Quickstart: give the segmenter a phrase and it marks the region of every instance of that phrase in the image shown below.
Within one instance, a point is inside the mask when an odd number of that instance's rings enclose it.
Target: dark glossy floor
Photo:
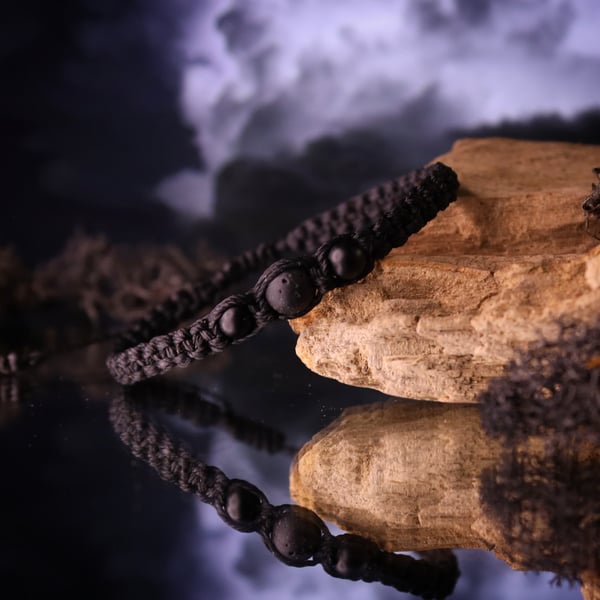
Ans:
[[[410,598],[376,583],[349,582],[331,578],[318,567],[297,569],[280,564],[266,549],[258,536],[231,531],[212,509],[160,478],[156,472],[132,455],[110,425],[109,410],[121,390],[104,375],[96,356],[71,356],[23,377],[6,393],[0,409],[0,457],[3,482],[0,503],[5,520],[0,545],[2,580],[26,599],[53,592],[61,597],[114,598],[218,598],[224,600],[262,598]],[[293,448],[303,443],[347,406],[382,399],[377,392],[353,389],[307,372],[293,353],[294,336],[283,323],[243,346],[234,348],[228,356],[177,378],[174,387],[188,382],[200,390],[197,407],[185,417],[168,415],[168,406],[177,404],[177,397],[165,394],[165,411],[155,411],[161,424],[205,461],[222,469],[230,477],[245,478],[261,488],[273,504],[290,502],[286,481]],[[580,598],[578,589],[550,587],[551,574],[518,574],[484,551],[459,551],[461,574],[454,598],[524,599],[529,598],[557,599]],[[222,428],[206,427],[206,404],[226,408],[239,425]],[[269,428],[285,433],[285,445],[275,455],[255,448],[274,438]]]

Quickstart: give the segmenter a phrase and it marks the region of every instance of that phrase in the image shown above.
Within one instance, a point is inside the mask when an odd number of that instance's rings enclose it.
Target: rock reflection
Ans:
[[[545,453],[543,444],[536,440],[512,450],[506,450],[485,435],[478,418],[478,406],[452,405],[410,401],[392,401],[350,409],[303,448],[295,460],[291,477],[291,492],[294,499],[347,531],[368,536],[388,550],[418,550],[436,548],[477,548],[491,550],[513,568],[521,570],[550,571],[565,579],[581,581],[590,573],[598,573],[600,472],[600,452],[598,448],[575,448],[570,451]]]
[[[504,376],[493,381],[476,405],[397,400],[350,409],[303,447],[295,459],[291,475],[291,497],[346,530],[367,535],[388,550],[418,550],[440,547],[488,549],[515,569],[554,572],[558,581],[580,582],[586,600],[600,598],[600,334],[600,326],[563,326],[558,340],[541,342],[510,363]]]
[[[496,543],[490,522],[482,507],[479,495],[480,480],[484,470],[498,461],[501,454],[501,445],[486,436],[481,426],[477,406],[472,404],[451,404],[404,400],[377,403],[348,409],[334,422],[305,445],[293,463],[290,484],[292,498],[349,532],[366,534],[389,550],[427,550],[439,548],[492,548]]]

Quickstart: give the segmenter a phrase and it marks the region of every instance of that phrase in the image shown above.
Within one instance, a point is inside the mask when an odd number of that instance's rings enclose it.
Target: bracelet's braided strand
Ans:
[[[147,341],[153,337],[167,332],[222,298],[225,291],[251,273],[263,269],[277,259],[291,253],[311,253],[333,237],[354,231],[359,231],[374,224],[388,213],[393,211],[399,199],[407,195],[427,177],[431,168],[427,166],[351,199],[342,204],[311,219],[307,219],[285,236],[269,244],[263,244],[228,261],[208,278],[198,283],[184,287],[163,303],[154,308],[148,316],[136,322],[126,331],[116,336],[112,334],[105,339],[118,338],[117,349],[122,350]],[[0,376],[14,374],[35,366],[55,354],[36,351],[0,354]],[[67,346],[64,352],[79,348]],[[99,338],[88,343],[96,343],[106,338]]]
[[[414,171],[345,202],[312,218],[305,220],[283,237],[269,244],[262,244],[257,247],[229,260],[209,277],[196,284],[184,287],[163,303],[155,307],[148,316],[139,320],[122,334],[118,346],[122,349],[147,341],[154,336],[163,334],[215,303],[226,289],[237,283],[249,274],[263,269],[276,260],[289,254],[312,253],[320,246],[335,236],[354,231],[359,231],[375,223],[394,208],[398,201],[416,187],[428,173],[429,168]]]
[[[115,430],[134,455],[149,464],[165,480],[175,484],[184,491],[195,494],[200,500],[213,506],[228,525],[241,532],[256,532],[261,536],[267,547],[276,557],[287,565],[299,567],[321,564],[327,573],[335,577],[370,582],[378,581],[404,592],[431,599],[443,599],[453,591],[459,573],[454,555],[448,551],[441,551],[439,558],[432,560],[419,560],[405,555],[382,551],[375,543],[358,535],[348,534],[333,536],[324,523],[314,512],[296,505],[273,506],[258,488],[244,480],[230,479],[219,469],[202,463],[186,448],[172,439],[166,432],[149,421],[142,412],[137,411],[124,390],[111,406],[110,418]]]
[[[299,317],[314,307],[328,290],[354,283],[364,277],[373,269],[374,263],[402,244],[455,199],[459,182],[454,171],[440,162],[414,173],[401,187],[396,181],[379,187],[362,196],[362,202],[354,199],[344,208],[328,212],[328,223],[335,223],[334,233],[365,222],[361,219],[345,220],[344,213],[366,215],[366,207],[378,206],[374,212],[378,215],[383,206],[387,209],[374,224],[338,235],[321,244],[313,254],[295,258],[278,260],[266,269],[250,291],[225,298],[205,316],[194,322],[191,326],[160,335],[109,356],[107,366],[114,378],[125,386],[165,372],[175,367],[185,367],[193,360],[201,359],[218,352],[255,334],[271,321]],[[291,234],[295,247],[301,248],[302,233],[312,229],[308,220]],[[321,238],[327,230],[317,218],[314,237],[308,236],[311,245]]]
[[[180,382],[174,383],[166,380],[154,379],[128,388],[128,399],[131,403],[138,402],[144,407],[165,411],[178,416],[198,426],[218,427],[226,431],[237,440],[255,448],[272,454],[287,451],[296,452],[287,443],[283,433],[264,424],[236,414],[227,402],[208,400],[212,393],[203,391],[196,386]]]

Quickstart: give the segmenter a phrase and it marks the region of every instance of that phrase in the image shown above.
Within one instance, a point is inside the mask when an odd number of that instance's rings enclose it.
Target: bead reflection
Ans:
[[[157,409],[193,415],[192,405],[184,401],[185,412],[177,409],[182,406],[181,393],[168,394],[172,387],[161,384],[157,387],[152,382],[122,390],[111,406],[110,419],[115,430],[134,455],[153,467],[161,478],[175,484],[183,491],[192,493],[202,501],[213,506],[224,522],[241,532],[256,532],[276,558],[288,565],[297,567],[321,564],[326,572],[335,577],[369,582],[376,581],[425,598],[444,598],[452,592],[459,574],[455,556],[448,551],[418,560],[406,555],[399,555],[380,549],[370,541],[360,536],[332,536],[324,522],[312,511],[300,506],[285,504],[273,507],[259,489],[246,481],[230,479],[218,468],[207,465],[190,452],[184,444],[173,437],[147,415],[148,409]],[[219,421],[219,408],[209,410],[205,405],[200,411],[200,419],[214,424]],[[189,386],[182,396],[188,400],[194,389]],[[209,405],[197,396],[195,401]]]

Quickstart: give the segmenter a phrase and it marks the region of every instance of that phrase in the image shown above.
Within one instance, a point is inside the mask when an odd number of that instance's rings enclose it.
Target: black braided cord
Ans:
[[[165,430],[152,422],[138,406],[138,399],[146,406],[145,398],[140,398],[140,386],[122,388],[119,396],[113,400],[110,409],[110,420],[116,432],[134,455],[151,466],[163,480],[173,483],[186,493],[192,493],[205,503],[212,505],[224,522],[238,531],[258,533],[269,550],[281,561],[288,565],[298,567],[321,565],[327,573],[334,577],[369,582],[378,582],[427,599],[443,599],[452,593],[459,575],[456,558],[450,550],[439,550],[424,554],[425,559],[416,559],[406,555],[383,551],[373,542],[358,535],[348,534],[333,536],[324,523],[314,512],[299,506],[288,504],[273,506],[259,489],[245,480],[229,479],[220,469],[205,464],[197,458],[182,444],[173,439]],[[165,398],[162,394],[162,409],[166,408]]]
[[[107,358],[107,366],[113,377],[124,386],[167,372],[174,367],[185,367],[192,362],[219,352],[254,335],[273,320],[299,317],[312,309],[327,291],[354,283],[363,278],[373,269],[375,262],[388,254],[392,248],[400,246],[457,198],[458,180],[455,171],[439,162],[413,172],[404,177],[379,186],[299,225],[286,236],[271,244],[264,244],[233,259],[208,279],[192,287],[181,290],[124,334],[118,351]],[[250,291],[225,298],[207,314],[186,327],[164,333],[212,304],[234,283],[271,262]],[[285,291],[283,307],[277,304],[279,288],[291,281],[293,296],[291,304],[286,304]],[[305,253],[297,258],[279,258],[286,253]],[[354,269],[344,266],[349,255],[354,259]],[[341,256],[342,266],[336,265],[333,256]],[[227,319],[235,325],[225,327]]]
[[[197,386],[179,381],[175,383],[164,379],[155,379],[140,383],[128,389],[128,399],[133,402],[139,402],[140,407],[148,408],[174,414],[197,426],[216,427],[226,431],[238,441],[270,454],[285,452],[295,454],[298,449],[287,444],[283,433],[264,424],[237,414],[228,403],[213,392],[203,390]]]

